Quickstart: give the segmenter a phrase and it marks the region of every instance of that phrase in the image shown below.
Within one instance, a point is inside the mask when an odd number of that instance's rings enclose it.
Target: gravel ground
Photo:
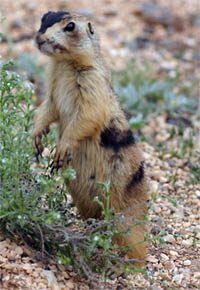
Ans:
[[[127,281],[122,277],[104,284],[99,279],[99,289],[149,289],[153,290],[164,289],[200,289],[200,185],[185,184],[189,179],[190,165],[196,163],[195,151],[200,149],[199,135],[200,129],[200,122],[194,118],[195,129],[197,134],[194,138],[194,146],[191,150],[190,158],[187,154],[182,160],[171,156],[170,152],[180,147],[180,139],[169,139],[169,131],[175,126],[166,122],[166,115],[163,113],[152,120],[143,130],[147,136],[153,136],[155,144],[161,142],[166,145],[167,151],[161,153],[148,143],[141,143],[146,161],[146,173],[149,180],[149,196],[154,196],[149,215],[149,230],[153,236],[163,231],[169,232],[164,238],[164,244],[153,242],[149,247],[149,254],[146,259],[147,265],[148,279],[141,274],[129,276]],[[146,58],[154,63],[155,71],[158,76],[166,72],[172,74],[178,71],[183,73],[183,80],[186,84],[200,79],[200,55],[199,51],[200,39],[200,24],[190,25],[191,19],[200,9],[200,0],[181,1],[177,0],[167,2],[163,0],[153,1],[164,7],[170,8],[174,15],[179,15],[182,31],[177,31],[175,26],[170,33],[161,25],[155,25],[156,29],[150,39],[151,45],[139,44],[146,45],[144,49],[131,49],[138,37],[148,37],[146,21],[137,15],[139,10],[141,13],[141,4],[147,2],[134,0],[122,1],[118,0],[88,1],[54,1],[50,5],[49,1],[21,1],[1,0],[1,9],[7,19],[3,27],[4,33],[12,38],[17,38],[23,34],[33,34],[38,28],[41,15],[48,10],[56,10],[61,9],[79,11],[89,15],[93,18],[100,33],[104,53],[112,69],[122,69],[130,59],[134,58],[138,66],[142,66]],[[0,289],[89,289],[84,280],[78,279],[70,267],[67,271],[62,265],[57,265],[52,261],[47,268],[35,259],[27,247],[22,244],[18,245],[0,235]],[[11,47],[6,43],[1,44],[1,56],[6,57],[14,55],[13,51],[37,54],[32,40],[21,41]],[[178,59],[174,57],[181,48],[187,49],[183,59]],[[184,136],[188,136],[190,132],[188,126],[184,130]],[[196,93],[200,98],[200,87],[196,86]],[[46,61],[38,55],[41,64]]]

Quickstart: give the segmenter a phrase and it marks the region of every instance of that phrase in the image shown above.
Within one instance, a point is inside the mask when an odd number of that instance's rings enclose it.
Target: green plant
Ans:
[[[196,161],[195,163],[191,165],[190,170],[190,177],[191,181],[193,184],[197,183],[197,185],[200,181],[200,151],[197,151],[196,154]]]
[[[192,247],[195,248],[196,248],[197,244],[197,233],[196,232],[192,233],[195,234],[193,236]]]
[[[118,95],[123,109],[131,116],[130,121],[130,126],[134,129],[142,129],[148,122],[152,118],[163,112],[167,112],[168,116],[176,118],[182,117],[184,113],[193,114],[197,113],[198,99],[192,96],[188,96],[181,93],[176,93],[174,89],[179,81],[178,77],[175,79],[166,78],[161,80],[155,77],[152,71],[150,63],[147,63],[143,70],[137,68],[135,62],[131,62],[124,71],[113,73],[113,85],[114,89]],[[181,86],[178,90],[181,91]]]
[[[59,206],[54,202],[55,192],[59,190],[55,187],[60,184],[55,183],[55,178],[50,178],[43,174],[33,176],[32,172],[30,168],[33,161],[33,155],[31,145],[30,135],[31,123],[33,112],[31,101],[31,97],[33,93],[31,85],[24,82],[20,79],[19,75],[14,72],[7,71],[7,67],[13,66],[12,60],[4,64],[1,64],[0,71],[0,161],[1,172],[0,173],[0,222],[1,228],[8,234],[13,237],[16,230],[22,235],[26,235],[28,231],[34,232],[32,228],[40,228],[43,223],[48,223],[58,220],[57,207]],[[55,199],[61,198],[61,202],[65,197],[61,188],[59,196]],[[49,208],[48,212],[44,211],[47,204]]]
[[[175,199],[169,196],[163,195],[161,197],[168,200],[170,203],[171,201],[171,204],[175,207],[179,206],[178,205],[178,201]]]
[[[22,53],[24,54],[20,54],[17,56],[16,65],[16,70],[18,71],[22,71],[26,72],[27,75],[30,80],[39,80],[44,79],[44,69],[43,67],[38,65],[36,56],[31,56],[33,55],[26,53]]]

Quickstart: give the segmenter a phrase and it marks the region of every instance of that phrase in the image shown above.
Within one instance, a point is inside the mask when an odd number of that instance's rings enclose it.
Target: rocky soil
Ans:
[[[36,50],[33,44],[33,35],[39,27],[41,15],[49,10],[65,10],[81,12],[89,16],[96,25],[101,39],[101,44],[108,63],[113,70],[123,69],[131,59],[135,60],[138,67],[143,66],[146,60],[151,61],[154,65],[155,76],[159,78],[164,75],[176,76],[177,72],[181,73],[181,80],[188,86],[193,82],[197,84],[193,91],[199,99],[200,95],[200,16],[200,4],[199,0],[152,1],[152,6],[148,6],[149,1],[124,0],[80,1],[50,1],[2,0],[0,9],[6,20],[2,25],[3,41],[0,45],[2,58],[15,57],[16,53],[30,53],[37,56],[39,64],[45,64],[45,60]],[[167,122],[166,114],[162,113],[147,124],[143,131],[148,136],[152,136],[153,143],[141,142],[146,161],[146,172],[149,182],[149,196],[151,208],[149,214],[149,229],[152,236],[165,231],[164,243],[152,242],[149,246],[149,253],[146,259],[147,278],[142,274],[132,274],[126,279],[120,277],[104,284],[99,277],[99,289],[149,289],[153,290],[170,289],[200,289],[200,184],[191,184],[190,179],[190,172],[191,164],[197,164],[196,150],[200,150],[200,122],[196,115],[192,117],[196,134],[193,138],[193,145],[189,154],[185,154],[181,159],[171,153],[180,148],[180,138],[169,139],[170,131],[177,125],[173,122]],[[86,282],[77,277],[71,268],[66,271],[63,265],[57,265],[53,260],[47,268],[38,261],[22,242],[19,246],[0,234],[0,289],[4,290],[9,289],[90,289]],[[187,123],[184,129],[184,137],[189,136],[191,128]],[[157,143],[164,143],[166,150],[157,150]]]

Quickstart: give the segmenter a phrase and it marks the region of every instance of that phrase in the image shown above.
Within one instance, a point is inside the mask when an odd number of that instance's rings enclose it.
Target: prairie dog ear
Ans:
[[[89,33],[90,32],[92,34],[94,34],[94,31],[92,26],[90,22],[88,22]]]

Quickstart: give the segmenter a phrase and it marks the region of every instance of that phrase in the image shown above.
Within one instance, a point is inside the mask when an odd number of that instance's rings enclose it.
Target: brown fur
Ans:
[[[143,164],[140,150],[132,138],[127,121],[110,86],[110,74],[106,67],[100,52],[99,43],[95,32],[91,34],[91,25],[86,18],[76,15],[65,17],[47,29],[44,33],[38,32],[36,38],[37,43],[41,51],[49,56],[48,81],[46,97],[37,110],[35,117],[35,128],[33,134],[33,146],[36,154],[42,155],[43,147],[41,141],[44,133],[53,122],[57,122],[59,127],[59,136],[57,148],[52,169],[65,168],[69,160],[76,172],[78,178],[70,183],[70,192],[79,211],[85,217],[100,217],[101,212],[99,206],[93,202],[94,196],[98,196],[102,200],[102,190],[98,187],[97,182],[111,181],[111,205],[117,212],[121,212],[127,217],[127,221],[118,228],[126,228],[129,224],[133,225],[130,235],[124,235],[116,238],[115,242],[133,246],[129,253],[130,258],[143,258],[146,254],[146,243],[139,243],[144,239],[145,229],[143,224],[134,226],[136,221],[143,220],[146,210],[147,191],[145,178],[143,174]],[[73,21],[77,27],[71,32],[63,32],[63,27]]]

